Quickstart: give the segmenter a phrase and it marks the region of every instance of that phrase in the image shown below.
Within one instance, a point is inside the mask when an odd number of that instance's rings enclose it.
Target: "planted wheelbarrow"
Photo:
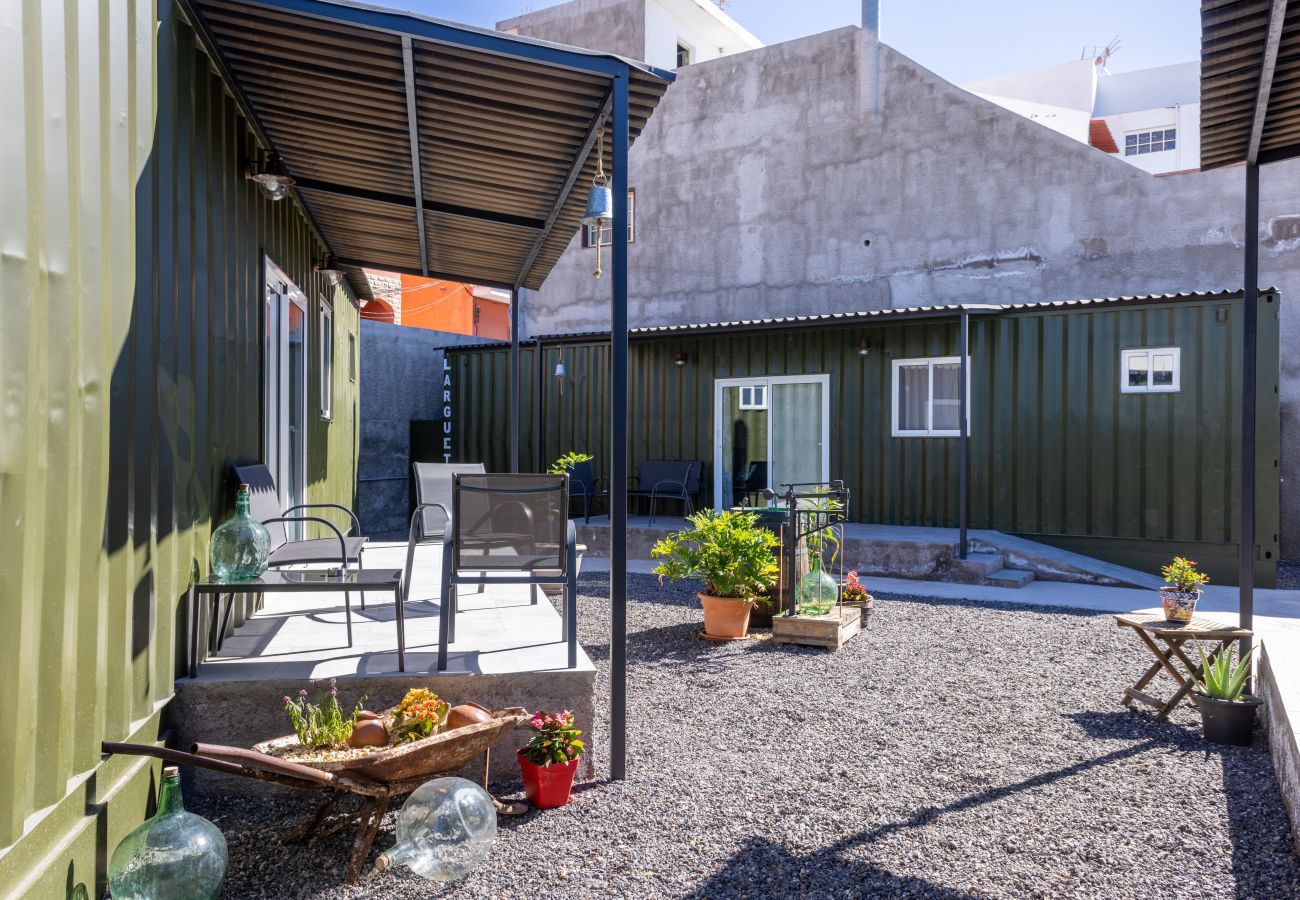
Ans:
[[[276,757],[273,752],[298,741],[293,735],[262,742],[249,749],[197,743],[188,752],[145,744],[104,742],[101,749],[106,753],[154,757],[172,763],[195,766],[231,775],[327,794],[325,801],[308,821],[284,835],[285,844],[310,838],[311,844],[356,822],[357,826],[347,869],[347,882],[355,883],[374,843],[383,817],[392,801],[417,789],[432,778],[457,773],[477,757],[483,755],[483,784],[486,789],[491,748],[516,726],[530,718],[525,709],[514,707],[492,711],[491,719],[349,759],[296,762]],[[326,824],[340,799],[349,794],[363,798],[359,809]],[[504,804],[494,798],[499,814],[519,814],[528,810],[525,804]]]

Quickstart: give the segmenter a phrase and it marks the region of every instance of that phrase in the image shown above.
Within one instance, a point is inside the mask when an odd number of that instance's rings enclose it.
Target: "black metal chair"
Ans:
[[[600,480],[596,475],[589,461],[575,463],[569,473],[570,481],[570,493],[572,497],[582,497],[584,522],[589,524],[590,520],[591,500],[599,498],[605,498],[607,502],[610,495],[608,490],[599,490]]]
[[[413,566],[416,547],[421,544],[442,541],[451,517],[453,476],[457,474],[481,474],[485,471],[482,463],[443,464],[418,462],[411,465],[416,495],[416,506],[412,513],[408,541],[408,548],[402,589],[404,603],[409,600],[413,573]]]
[[[576,526],[568,519],[569,479],[567,475],[454,473],[450,521],[443,538],[442,605],[439,626],[438,671],[446,670],[448,644],[454,642],[459,585],[531,585],[535,605],[539,585],[558,585],[564,588],[561,639],[567,641],[567,664],[570,669],[577,666],[576,615]]]
[[[733,480],[733,500],[736,505],[758,505],[755,499],[768,486],[767,461],[750,461],[744,475]],[[744,503],[739,502],[744,498]]]
[[[361,535],[359,519],[350,509],[339,504],[329,503],[304,503],[283,510],[279,509],[279,495],[273,478],[265,464],[232,467],[236,482],[250,485],[250,514],[266,526],[271,539],[270,569],[291,565],[337,563],[340,555],[340,544],[337,537],[290,541],[284,521],[301,521],[302,517],[285,519],[296,511],[310,509],[335,509],[346,513],[352,524],[346,533],[339,532],[337,527],[322,519],[310,519],[331,526],[342,539],[345,566],[354,564],[362,569],[362,554],[368,538]]]
[[[669,499],[683,501],[684,515],[689,516],[694,512],[693,497],[698,496],[703,465],[703,461],[680,461],[648,460],[641,464],[638,477],[633,480],[634,484],[628,491],[628,497],[648,497],[650,525],[654,523],[656,500]]]

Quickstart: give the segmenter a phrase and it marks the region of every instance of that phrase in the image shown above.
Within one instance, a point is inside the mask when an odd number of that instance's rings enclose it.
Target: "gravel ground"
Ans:
[[[568,808],[502,820],[497,843],[486,867],[453,888],[427,883],[403,869],[350,888],[340,882],[350,838],[339,834],[309,848],[279,846],[277,835],[307,811],[299,801],[190,798],[190,807],[219,822],[230,844],[227,896],[288,898],[869,897],[1287,898],[1300,896],[1300,870],[1262,734],[1251,748],[1220,748],[1201,741],[1197,713],[1184,706],[1165,724],[1118,707],[1117,698],[1151,658],[1132,635],[1114,626],[1109,616],[1053,609],[888,597],[865,632],[839,652],[774,645],[763,639],[716,645],[696,638],[701,616],[692,591],[630,575],[630,781],[584,784]],[[600,670],[600,698],[608,692],[605,577],[588,576],[583,581],[581,640]],[[391,813],[376,847],[393,843]],[[604,751],[603,721],[595,743]]]
[[[1276,585],[1277,589],[1300,590],[1300,561],[1279,561],[1277,568],[1277,580]]]

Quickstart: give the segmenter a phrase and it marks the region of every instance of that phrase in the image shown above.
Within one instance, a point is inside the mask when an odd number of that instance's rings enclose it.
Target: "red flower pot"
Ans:
[[[539,766],[527,760],[522,749],[516,752],[522,773],[526,798],[530,804],[539,809],[549,809],[561,807],[569,802],[572,787],[580,759],[575,759],[565,763],[553,763],[548,766]]]

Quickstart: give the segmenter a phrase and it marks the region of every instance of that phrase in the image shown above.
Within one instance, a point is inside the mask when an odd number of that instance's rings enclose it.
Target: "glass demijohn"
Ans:
[[[810,571],[800,579],[796,588],[797,613],[801,615],[824,615],[831,612],[838,599],[838,587],[833,579],[824,570],[821,557],[815,553],[810,553]]]
[[[377,860],[378,870],[404,865],[425,879],[443,882],[458,880],[474,872],[486,859],[496,836],[497,824],[496,811],[491,797],[483,788],[471,781],[457,777],[445,777],[433,780],[421,786],[404,802],[399,814],[396,831],[397,844]]]
[[[210,564],[212,576],[221,581],[257,579],[267,570],[270,550],[270,538],[266,527],[250,514],[250,494],[249,485],[241,484],[237,493],[235,514],[212,533],[210,548]]]
[[[224,879],[227,860],[227,845],[221,831],[209,821],[185,810],[182,803],[179,770],[168,766],[164,770],[156,814],[127,835],[114,850],[109,866],[108,881],[113,900],[206,900],[219,896]]]

